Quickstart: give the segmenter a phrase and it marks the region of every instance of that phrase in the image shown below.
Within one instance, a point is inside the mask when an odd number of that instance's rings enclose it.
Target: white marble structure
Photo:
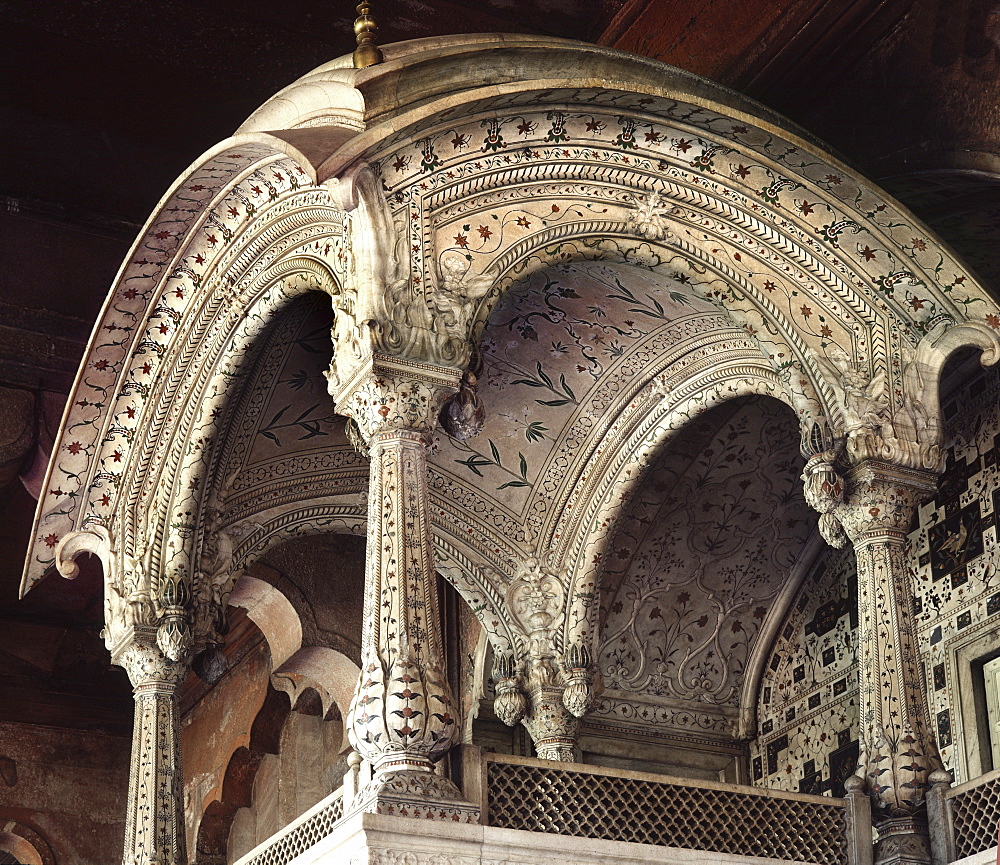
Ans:
[[[860,761],[849,791],[870,801],[879,834],[879,862],[930,862],[925,793],[944,778],[931,724],[907,581],[907,535],[945,465],[938,385],[947,360],[966,349],[996,362],[1000,310],[975,279],[921,224],[801,130],[740,95],[658,63],[590,46],[525,36],[461,36],[385,46],[383,63],[359,71],[345,57],[319,68],[276,95],[179,179],[148,222],[112,288],[55,446],[25,573],[25,591],[53,565],[71,579],[81,552],[100,556],[106,579],[106,644],[136,686],[136,723],[124,864],[185,865],[187,851],[175,694],[191,663],[210,677],[225,635],[226,605],[239,576],[274,543],[313,532],[368,531],[361,670],[350,706],[341,705],[350,742],[369,773],[346,803],[355,813],[294,862],[422,863],[734,861],[730,854],[498,829],[465,780],[435,768],[465,738],[458,698],[449,680],[434,571],[444,574],[477,616],[493,663],[497,718],[526,728],[540,758],[572,764],[585,736],[633,737],[632,757],[653,734],[678,744],[699,772],[747,784],[747,766],[725,755],[754,738],[768,653],[819,548],[802,496],[827,543],[853,546],[857,562]],[[264,347],[285,310],[308,291],[329,294],[334,312],[327,390],[359,450],[297,447],[261,460],[253,442],[262,429],[281,445],[263,396]],[[752,427],[758,446],[733,457],[730,485],[695,479],[674,447],[680,436],[724,411],[757,407],[733,420],[732,436]],[[689,508],[661,514],[659,534],[637,534],[663,499],[642,499],[645,479],[659,471]],[[762,831],[799,832],[790,816]],[[735,817],[721,809],[716,832]]]

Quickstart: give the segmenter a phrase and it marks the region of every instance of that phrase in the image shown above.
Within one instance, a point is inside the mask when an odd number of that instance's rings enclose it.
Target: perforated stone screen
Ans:
[[[285,865],[331,833],[335,825],[343,817],[343,798],[336,798],[327,805],[298,824],[293,824],[271,839],[267,848],[249,857],[240,860],[239,865]]]
[[[1000,776],[990,781],[970,788],[956,794],[952,799],[956,852],[959,858],[983,851],[997,845],[998,827],[1000,820]]]
[[[489,826],[532,831],[816,863],[820,865],[840,865],[847,862],[846,826],[842,801],[831,799],[829,804],[812,800],[634,779],[512,763],[489,762],[487,775]]]

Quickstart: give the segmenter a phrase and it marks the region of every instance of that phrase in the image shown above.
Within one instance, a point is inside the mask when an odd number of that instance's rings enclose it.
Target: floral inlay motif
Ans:
[[[607,689],[646,702],[670,697],[730,708],[737,706],[747,659],[770,608],[812,527],[799,484],[798,432],[793,414],[778,402],[759,398],[734,402],[706,413],[680,432],[645,478],[623,517],[612,545],[604,583],[605,616],[600,661]]]

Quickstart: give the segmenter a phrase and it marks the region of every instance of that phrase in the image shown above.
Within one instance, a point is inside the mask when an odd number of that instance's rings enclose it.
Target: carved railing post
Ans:
[[[877,863],[930,862],[925,796],[940,762],[930,720],[915,638],[905,556],[906,539],[919,505],[933,494],[937,486],[935,473],[866,459],[847,470],[842,481],[824,454],[809,461],[805,475],[807,500],[825,515],[820,528],[831,543],[843,543],[843,531],[854,546],[857,560],[858,604],[859,703],[861,751],[858,771],[872,802],[879,838]]]
[[[864,790],[864,779],[855,773],[845,781],[845,819],[847,835],[847,865],[873,865],[873,855],[871,801]]]
[[[189,669],[186,663],[169,659],[157,644],[155,626],[136,626],[112,648],[112,662],[125,668],[134,689],[135,711],[123,860],[123,865],[188,865],[184,826],[183,781],[181,767],[178,691]]]
[[[461,370],[374,355],[342,384],[339,380],[331,387],[338,411],[354,419],[370,450],[367,559],[361,673],[347,721],[348,734],[353,747],[373,765],[373,781],[356,795],[356,808],[372,812],[476,822],[479,809],[463,800],[455,784],[433,772],[433,764],[457,741],[458,729],[444,664],[432,543],[427,468],[427,448],[443,402],[458,389]]]
[[[929,780],[932,786],[927,795],[927,803],[932,865],[946,865],[958,858],[956,847],[953,813],[951,803],[947,796],[952,780],[951,774],[943,769],[931,773]]]

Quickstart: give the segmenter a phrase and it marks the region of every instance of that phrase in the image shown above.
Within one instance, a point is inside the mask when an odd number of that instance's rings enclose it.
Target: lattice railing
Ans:
[[[344,789],[340,788],[305,813],[237,861],[236,865],[286,865],[293,859],[313,846],[332,832],[336,824],[343,816],[344,806],[343,799]]]
[[[995,771],[948,791],[947,797],[951,804],[956,859],[987,850],[997,845],[998,829],[1000,822],[1000,771]]]
[[[820,865],[842,865],[848,861],[844,801],[840,799],[678,779],[574,765],[572,769],[544,761],[489,755],[486,775],[488,824],[497,827],[566,835],[816,863]]]

